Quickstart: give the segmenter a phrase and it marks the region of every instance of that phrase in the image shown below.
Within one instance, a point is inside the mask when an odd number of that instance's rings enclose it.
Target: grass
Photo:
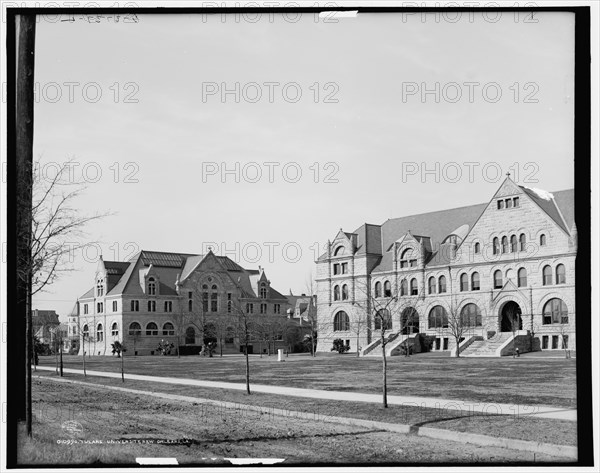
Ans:
[[[536,404],[569,408],[576,408],[576,375],[574,359],[555,359],[531,357],[511,358],[454,358],[432,354],[424,354],[410,357],[391,357],[388,361],[388,394],[395,395],[432,397],[491,403],[504,403],[528,405]],[[377,358],[357,358],[351,354],[332,356],[291,356],[283,363],[277,362],[275,356],[259,358],[253,355],[250,360],[251,383],[326,390],[377,393],[381,392],[381,360]],[[218,357],[213,358],[193,356],[179,358],[173,357],[146,356],[125,358],[126,373],[240,383],[244,382],[244,360],[242,356]],[[100,371],[120,371],[120,360],[115,357],[86,357],[86,369]],[[64,367],[82,369],[81,356],[64,356]],[[42,365],[54,365],[54,357],[39,357]]]

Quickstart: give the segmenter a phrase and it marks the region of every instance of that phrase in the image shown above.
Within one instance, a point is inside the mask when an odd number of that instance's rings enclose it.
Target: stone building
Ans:
[[[383,225],[364,224],[351,233],[340,230],[317,261],[319,351],[329,352],[334,339],[340,338],[354,350],[358,344],[364,355],[380,354],[379,339],[382,327],[391,335],[385,352],[393,355],[416,343],[424,350],[456,350],[453,334],[453,321],[463,325],[459,350],[465,356],[496,356],[510,354],[517,346],[522,351],[536,350],[575,349],[575,266],[577,247],[577,233],[574,217],[574,191],[568,190],[551,193],[518,185],[508,176],[488,203],[387,220]]]
[[[79,354],[111,355],[113,341],[122,342],[131,354],[146,355],[158,354],[158,346],[162,339],[179,347],[181,354],[198,354],[203,344],[216,343],[217,352],[237,353],[241,351],[236,321],[241,312],[256,320],[268,320],[275,333],[273,343],[283,345],[283,334],[279,335],[278,320],[286,321],[286,312],[290,306],[286,297],[273,288],[263,268],[256,270],[245,269],[227,257],[215,255],[211,250],[205,255],[142,251],[126,262],[104,261],[101,257],[96,271],[93,287],[80,297],[71,316],[76,317],[77,322],[71,328],[71,332],[80,335]],[[248,351],[268,351],[255,335]]]

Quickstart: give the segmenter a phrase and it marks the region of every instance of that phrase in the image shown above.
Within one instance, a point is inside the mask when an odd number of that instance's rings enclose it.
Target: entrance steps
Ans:
[[[513,335],[511,332],[502,332],[491,339],[485,340],[475,340],[465,349],[461,352],[460,356],[469,357],[495,357],[499,356],[498,351],[506,342],[512,339]]]
[[[404,334],[396,333],[389,336],[385,351],[386,351],[386,356],[397,356],[402,354],[402,345],[409,346],[418,334],[416,333],[402,335]],[[361,351],[361,356],[382,357],[381,346],[381,338],[377,338]]]

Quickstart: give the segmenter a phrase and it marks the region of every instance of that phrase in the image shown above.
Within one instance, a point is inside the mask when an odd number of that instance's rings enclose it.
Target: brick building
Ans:
[[[247,270],[225,256],[217,256],[211,251],[204,255],[142,251],[126,262],[104,261],[101,257],[95,275],[94,286],[79,298],[71,315],[77,322],[72,324],[70,333],[80,335],[79,354],[85,351],[94,355],[108,355],[112,353],[111,345],[115,340],[123,343],[131,354],[146,355],[157,353],[158,344],[163,339],[180,346],[182,354],[198,353],[203,344],[213,342],[217,344],[217,350],[226,353],[239,353],[240,347],[235,328],[235,318],[238,307],[250,316],[268,318],[272,322],[285,321],[289,306],[287,298],[272,287],[263,268]],[[254,340],[249,349],[256,353],[263,344]],[[283,345],[283,335],[275,337]]]
[[[392,219],[380,225],[364,224],[352,233],[340,231],[317,262],[319,351],[329,352],[333,339],[340,338],[355,351],[357,343],[364,355],[380,353],[377,349],[382,322],[391,338],[385,352],[392,355],[417,342],[425,350],[456,350],[450,322],[458,319],[465,326],[459,349],[464,356],[506,355],[518,346],[521,351],[563,349],[575,349],[575,266],[577,246],[573,189],[551,193],[518,185],[508,176],[488,203]],[[374,316],[387,300],[396,300],[386,312],[390,320]]]

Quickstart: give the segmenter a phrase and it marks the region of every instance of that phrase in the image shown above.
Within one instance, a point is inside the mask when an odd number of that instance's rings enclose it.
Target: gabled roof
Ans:
[[[519,186],[551,219],[553,219],[558,226],[568,233],[570,227],[567,227],[561,216],[556,204],[554,195],[550,194],[544,199],[545,195],[533,189],[523,186]]]
[[[107,274],[112,275],[123,275],[126,270],[129,267],[130,263],[128,262],[108,261],[104,261],[104,264]]]

